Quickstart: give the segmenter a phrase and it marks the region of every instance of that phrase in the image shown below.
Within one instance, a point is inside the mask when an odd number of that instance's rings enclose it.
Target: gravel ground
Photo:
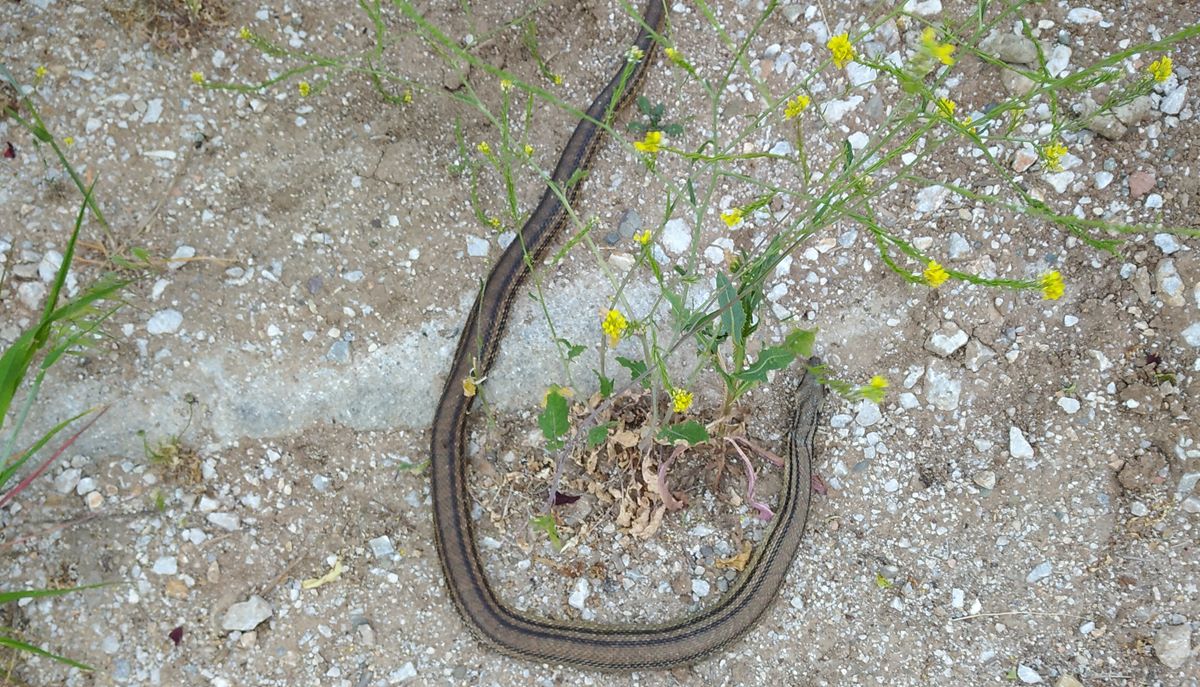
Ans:
[[[1156,232],[1134,234],[1111,256],[1037,221],[966,201],[935,185],[891,192],[880,216],[951,268],[1020,280],[1058,269],[1068,285],[1062,300],[953,282],[938,289],[907,285],[882,264],[870,236],[848,224],[820,234],[771,275],[764,335],[779,338],[798,320],[819,327],[818,352],[846,380],[885,374],[893,384],[881,406],[829,399],[817,442],[825,494],[815,496],[810,531],[772,612],[741,644],[689,670],[611,677],[507,660],[472,641],[444,593],[432,540],[427,478],[405,467],[424,461],[435,394],[476,287],[506,240],[474,219],[451,123],[458,121],[469,144],[498,136],[483,117],[444,94],[465,87],[391,9],[384,16],[397,33],[384,59],[389,68],[433,87],[402,108],[385,104],[366,82],[348,76],[303,99],[292,84],[261,95],[202,90],[188,76],[251,81],[281,70],[236,35],[242,25],[297,48],[339,55],[368,48],[369,22],[352,3],[275,3],[230,7],[217,24],[165,28],[95,1],[30,0],[0,4],[0,58],[24,82],[45,66],[35,100],[106,209],[113,236],[89,226],[75,285],[95,279],[103,251],[139,246],[174,260],[132,287],[102,346],[51,371],[31,423],[38,429],[99,402],[112,407],[51,473],[0,515],[5,541],[34,535],[0,557],[6,588],[115,582],[105,588],[11,607],[3,622],[29,641],[96,666],[91,675],[32,658],[13,669],[13,684],[117,685],[674,684],[950,685],[969,684],[1197,685],[1200,438],[1191,376],[1200,370],[1200,267],[1194,240]],[[493,421],[478,431],[473,463],[482,550],[498,590],[516,605],[562,618],[668,618],[711,602],[732,578],[718,563],[762,535],[736,466],[713,491],[705,464],[681,465],[671,478],[691,502],[647,538],[616,526],[614,509],[590,497],[562,512],[569,547],[559,554],[525,522],[540,509],[551,470],[535,438],[537,399],[562,374],[541,305],[522,301],[487,389]],[[1059,212],[1193,228],[1200,138],[1193,74],[1200,40],[1174,47],[1175,75],[1127,112],[1069,137],[1062,171],[1052,172],[1013,144],[996,151],[1007,168]],[[33,318],[78,208],[75,191],[12,121],[1,122],[0,247],[9,266],[0,304],[0,337],[9,343]],[[1054,70],[1064,74],[1129,45],[1200,23],[1200,5],[1118,1],[1025,8]],[[607,2],[552,2],[534,12],[542,55],[564,81],[554,94],[578,106],[597,90],[634,25]],[[825,36],[871,20],[858,3],[784,5],[751,42],[747,64],[776,97],[820,59]],[[605,145],[590,176],[580,210],[598,222],[597,249],[610,266],[630,260],[621,219],[662,217],[664,189],[627,146]],[[814,160],[827,161],[878,131],[898,93],[854,68],[824,72],[808,117]],[[575,249],[540,281],[558,337],[591,341],[610,286],[588,250]],[[716,214],[747,199],[729,185],[704,227],[670,222],[655,247],[665,263],[697,253],[704,278],[771,229],[766,209],[730,233]],[[689,125],[680,148],[699,145],[707,103],[660,57],[643,91]],[[1013,87],[995,67],[965,55],[946,87],[964,111],[982,112]],[[673,7],[674,44],[707,76],[730,59],[694,5]],[[511,18],[510,9],[427,2],[426,17],[454,37],[484,36]],[[960,146],[933,155],[929,175],[983,191],[996,181]],[[575,119],[541,104],[534,111],[534,161],[548,168]],[[743,74],[732,80],[721,120],[728,136],[764,110],[764,98]],[[499,33],[481,45],[481,56],[536,82],[537,64],[515,34]],[[750,397],[751,433],[767,444],[778,440],[783,393],[764,388]],[[734,38],[746,35],[762,8],[727,0],[712,9]],[[911,39],[894,22],[881,26],[863,48],[902,54]],[[785,149],[788,129],[774,117],[746,142],[747,150]],[[975,5],[923,0],[912,8],[930,19],[961,20]],[[174,470],[151,466],[139,430],[153,447],[178,436]],[[482,203],[499,212],[500,181],[482,178]],[[470,81],[493,106],[500,96],[488,77],[473,72]],[[541,191],[531,175],[517,180],[524,209]],[[745,170],[783,186],[782,170],[763,164]],[[653,301],[649,285],[629,292],[635,309]],[[685,165],[664,155],[662,177],[682,176]],[[567,485],[584,492],[591,477],[569,468]],[[1124,63],[1132,75],[1151,61],[1136,55]],[[1049,114],[1029,112],[1032,132]],[[719,400],[702,388],[697,405]]]

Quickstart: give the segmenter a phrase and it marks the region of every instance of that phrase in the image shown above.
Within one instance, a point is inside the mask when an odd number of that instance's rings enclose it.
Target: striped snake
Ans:
[[[467,317],[433,420],[431,446],[431,486],[436,544],[448,593],[468,626],[479,639],[503,653],[530,660],[603,671],[657,670],[696,663],[742,636],[762,617],[778,591],[801,540],[808,516],[812,444],[824,388],[811,372],[801,379],[789,432],[779,508],[743,573],[719,602],[690,615],[662,623],[617,625],[556,620],[528,615],[503,602],[490,585],[474,540],[471,498],[467,488],[466,429],[473,398],[464,395],[463,379],[483,377],[493,362],[512,306],[532,264],[537,263],[568,221],[563,199],[573,204],[581,184],[570,183],[574,174],[588,165],[602,139],[603,128],[632,98],[644,76],[666,15],[665,0],[648,0],[639,32],[628,59],[593,101],[568,141],[540,201],[519,234],[496,262]]]

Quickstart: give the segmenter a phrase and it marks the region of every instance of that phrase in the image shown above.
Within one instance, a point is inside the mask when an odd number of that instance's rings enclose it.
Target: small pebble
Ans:
[[[1034,457],[1034,451],[1032,447],[1025,437],[1021,429],[1015,426],[1011,426],[1009,433],[1009,452],[1012,457],[1020,459],[1030,459]]]
[[[371,550],[373,555],[377,558],[384,558],[389,557],[395,553],[395,548],[389,537],[384,534],[368,541],[368,545]]]
[[[1027,576],[1027,581],[1030,585],[1036,583],[1050,576],[1052,572],[1052,564],[1048,561],[1044,561],[1036,566]]]
[[[151,571],[156,574],[163,575],[173,575],[178,572],[177,561],[176,557],[172,556],[165,556],[156,560]]]
[[[1065,412],[1068,414],[1075,414],[1080,408],[1080,402],[1076,399],[1069,397],[1060,397],[1057,401],[1057,405]]]
[[[1043,681],[1039,673],[1033,669],[1023,664],[1019,664],[1017,670],[1017,676],[1023,684],[1037,684]]]
[[[590,593],[590,588],[588,582],[585,578],[579,578],[568,598],[568,604],[572,607],[582,611],[585,607],[586,601]]]
[[[166,309],[157,312],[150,318],[146,325],[148,333],[154,335],[170,334],[178,331],[182,324],[183,318],[181,313],[174,309]]]
[[[1185,620],[1182,624],[1165,626],[1156,633],[1153,642],[1154,652],[1159,661],[1170,668],[1177,669],[1183,666],[1191,654],[1190,639],[1191,631],[1190,626]]]
[[[273,609],[267,601],[258,595],[253,595],[247,601],[234,604],[226,611],[222,621],[222,628],[227,631],[236,631],[247,632],[252,630],[273,615]]]

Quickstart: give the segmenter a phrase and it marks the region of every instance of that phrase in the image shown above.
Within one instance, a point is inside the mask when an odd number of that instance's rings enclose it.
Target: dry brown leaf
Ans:
[[[640,528],[636,525],[631,530],[631,534],[636,537],[643,539],[648,539],[654,535],[661,527],[666,510],[665,506],[661,505],[651,511],[645,523]]]
[[[725,569],[730,569],[740,572],[744,570],[750,558],[752,550],[752,545],[747,541],[743,541],[741,552],[728,558],[718,558],[715,562],[715,567]]]
[[[631,448],[637,445],[640,439],[637,433],[629,430],[623,430],[612,435],[611,440],[623,448]]]

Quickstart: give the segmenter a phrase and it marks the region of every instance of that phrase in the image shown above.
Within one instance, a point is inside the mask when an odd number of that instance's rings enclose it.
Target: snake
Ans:
[[[798,549],[808,519],[813,442],[824,386],[808,367],[797,385],[786,441],[782,484],[777,510],[738,578],[715,604],[667,622],[619,624],[554,619],[528,614],[503,601],[490,584],[475,541],[471,499],[467,482],[467,425],[475,395],[465,393],[464,380],[483,379],[495,359],[511,309],[532,266],[540,261],[568,220],[567,205],[576,201],[580,185],[572,179],[588,167],[612,118],[626,106],[643,80],[667,13],[666,0],[647,0],[634,46],[616,73],[594,99],[569,138],[541,199],[515,239],[502,253],[479,290],[463,326],[431,427],[430,479],[435,543],[448,595],[473,635],[486,645],[502,653],[525,660],[604,672],[665,670],[697,663],[744,636],[768,610]]]

